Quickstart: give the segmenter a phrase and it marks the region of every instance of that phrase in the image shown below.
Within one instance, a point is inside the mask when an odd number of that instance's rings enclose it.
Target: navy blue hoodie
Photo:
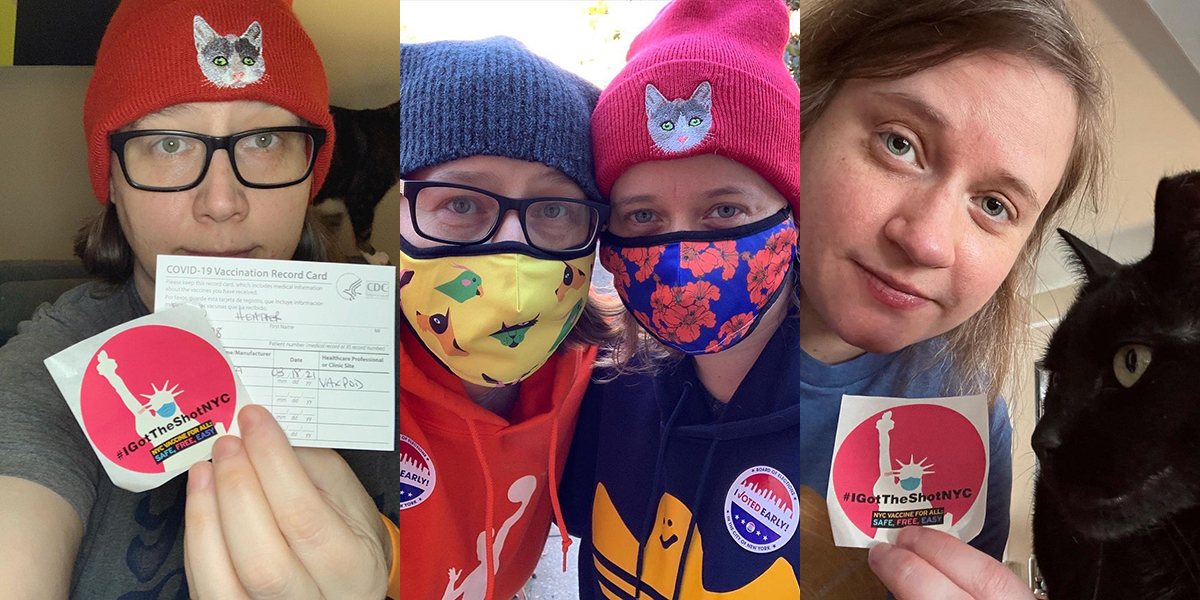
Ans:
[[[606,384],[594,384],[585,397],[560,493],[569,531],[583,540],[579,557],[580,598],[634,598],[636,588],[643,598],[799,598],[801,587],[814,590],[814,582],[803,580],[801,539],[807,544],[830,529],[824,504],[842,395],[942,397],[947,369],[920,360],[941,342],[933,340],[890,355],[866,354],[839,365],[825,365],[800,349],[796,319],[785,319],[724,409],[715,406],[687,359],[655,376],[627,373]],[[1003,399],[997,400],[990,415],[991,470],[989,475],[986,520],[982,532],[970,544],[1000,559],[1008,534],[1011,489],[1011,426]],[[805,557],[816,557],[804,578],[845,558],[834,578],[872,579],[858,587],[840,582],[844,589],[880,591],[865,563],[865,550],[834,549],[830,540],[820,548],[808,548]],[[754,498],[759,514],[749,514],[730,501],[736,494]],[[823,581],[815,589],[830,589]]]

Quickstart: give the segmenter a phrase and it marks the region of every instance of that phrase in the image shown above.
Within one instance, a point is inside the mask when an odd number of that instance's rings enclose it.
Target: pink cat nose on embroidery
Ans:
[[[677,138],[677,140],[680,144],[684,143],[688,140],[688,136],[682,136]]]

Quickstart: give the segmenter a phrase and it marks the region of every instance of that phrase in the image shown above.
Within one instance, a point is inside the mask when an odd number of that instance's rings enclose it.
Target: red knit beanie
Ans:
[[[84,127],[89,150],[90,175],[95,194],[102,203],[108,202],[110,167],[109,134],[146,115],[176,104],[244,100],[260,101],[280,107],[327,131],[327,141],[321,148],[313,169],[311,195],[315,196],[324,181],[332,154],[334,135],[326,77],[317,50],[292,11],[290,0],[122,0],[105,31],[84,102]],[[218,51],[222,43],[235,49],[236,62]]]
[[[642,162],[716,153],[749,167],[766,179],[795,207],[799,194],[799,170],[795,165],[801,145],[800,92],[783,61],[788,35],[788,12],[782,0],[676,0],[665,7],[631,45],[625,67],[602,94],[592,119],[593,146],[600,193],[608,196],[616,179],[629,168]]]

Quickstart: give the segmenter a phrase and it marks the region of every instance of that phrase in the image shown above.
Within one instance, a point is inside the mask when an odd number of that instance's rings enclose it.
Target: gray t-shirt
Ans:
[[[118,288],[93,282],[68,291],[51,306],[43,305],[0,351],[0,475],[18,477],[43,485],[65,498],[75,509],[84,523],[84,533],[73,571],[69,597],[81,599],[168,600],[188,598],[183,565],[183,533],[186,474],[150,492],[132,493],[115,487],[99,463],[42,360],[82,340],[149,312],[131,282]]]

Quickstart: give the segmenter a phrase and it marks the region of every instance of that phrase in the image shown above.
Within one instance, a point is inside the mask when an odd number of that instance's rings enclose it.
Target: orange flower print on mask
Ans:
[[[650,304],[652,319],[652,323],[659,328],[663,327],[662,318],[670,308],[679,303],[672,288],[658,284],[655,289],[650,298]]]
[[[750,269],[747,279],[747,288],[750,294],[750,299],[757,307],[761,308],[769,298],[770,284],[774,277],[770,272],[774,264],[773,255],[767,250],[760,250],[751,257],[748,262]]]
[[[740,256],[738,252],[736,241],[720,241],[713,243],[712,251],[716,257],[717,266],[723,270],[721,276],[723,280],[728,280],[733,277],[740,261]]]
[[[603,267],[613,275],[613,285],[618,291],[623,293],[625,289],[631,285],[631,282],[626,263],[618,253],[607,247],[601,247],[600,260]]]
[[[700,277],[721,268],[721,277],[725,280],[732,278],[738,265],[739,257],[735,241],[720,241],[716,242],[680,242],[680,268],[689,269],[694,277]]]
[[[707,309],[712,301],[716,301],[720,299],[720,289],[715,285],[709,282],[703,281],[689,283],[678,289],[676,296],[681,304],[690,306],[693,305],[700,305]]]
[[[645,281],[653,274],[654,268],[658,263],[664,250],[660,245],[656,247],[642,248],[623,248],[620,253],[625,259],[636,265],[638,269],[634,275],[636,281],[641,282]]]
[[[791,253],[786,251],[788,247],[797,243],[797,231],[793,226],[779,231],[771,235],[764,245],[764,249],[776,255],[786,255]]]
[[[712,341],[706,348],[706,353],[715,353],[731,346],[745,335],[754,322],[755,318],[754,314],[748,312],[734,315],[725,323],[721,326],[718,332],[718,337]]]
[[[686,343],[694,341],[700,337],[701,328],[712,328],[716,326],[715,316],[705,303],[699,304],[690,305],[674,304],[662,315],[661,320],[668,331],[672,330],[679,341]]]

